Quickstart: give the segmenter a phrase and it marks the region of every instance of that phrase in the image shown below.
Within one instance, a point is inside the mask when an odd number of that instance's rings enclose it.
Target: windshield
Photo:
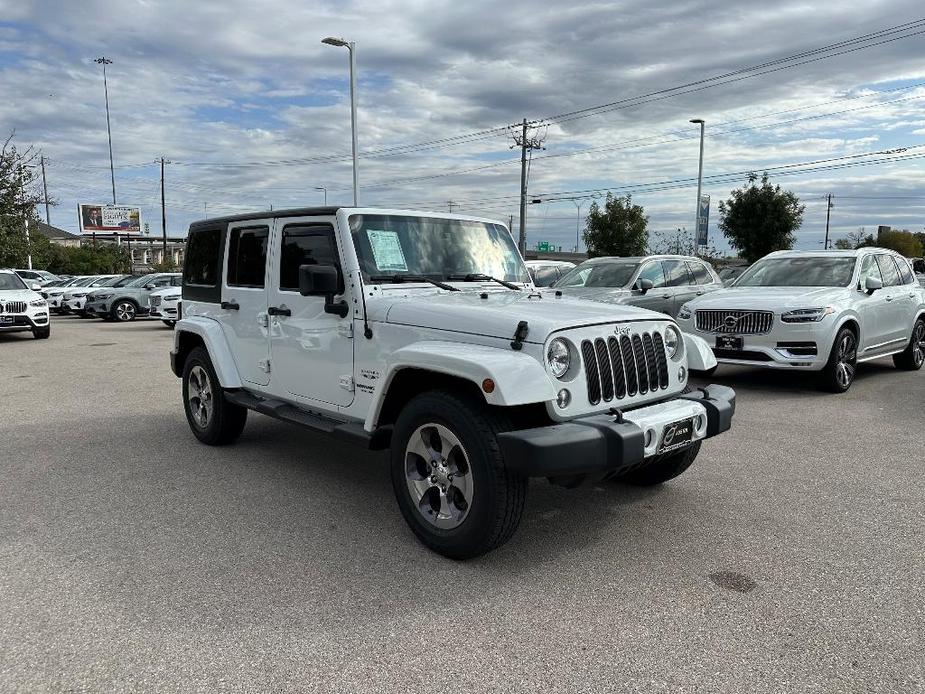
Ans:
[[[132,277],[120,276],[116,276],[105,281],[97,286],[104,287],[116,287],[121,286],[129,279]]]
[[[131,287],[135,287],[142,286],[147,283],[155,276],[149,273],[148,275],[144,275],[133,278],[124,286]]]
[[[370,282],[370,276],[395,275],[417,275],[440,281],[452,275],[480,274],[511,282],[529,282],[529,276],[509,232],[501,225],[466,220],[390,215],[352,215],[349,219],[354,244],[364,279]]]
[[[26,289],[26,286],[22,280],[16,275],[12,273],[0,273],[0,290],[19,290]]]
[[[782,257],[758,261],[737,279],[733,286],[771,287],[775,286],[792,287],[845,287],[850,284],[856,262],[855,257]]]
[[[638,265],[635,261],[613,262],[588,264],[577,267],[551,286],[556,287],[623,287],[628,284],[630,279]]]

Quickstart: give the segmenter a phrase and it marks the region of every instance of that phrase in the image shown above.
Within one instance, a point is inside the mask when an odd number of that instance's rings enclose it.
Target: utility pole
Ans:
[[[521,180],[520,203],[519,237],[518,246],[522,256],[526,254],[526,216],[527,194],[527,168],[528,162],[527,153],[535,149],[544,149],[543,144],[545,136],[527,137],[528,123],[524,117],[521,125],[522,129],[520,135],[514,135],[514,146],[521,148]]]
[[[451,201],[447,201],[448,209],[449,213],[451,213],[451,215],[453,211],[453,207],[457,205],[454,201],[450,200]]]
[[[161,201],[162,223],[162,242],[163,260],[166,261],[167,257],[167,241],[166,218],[165,193],[165,164],[170,162],[165,160],[163,156],[160,159],[160,179]]]
[[[48,194],[47,182],[45,168],[45,162],[44,155],[41,155],[40,159],[40,163],[42,175],[44,196],[44,201],[46,216],[46,223],[50,226],[50,206]]]
[[[116,192],[114,178],[114,171],[112,145],[110,117],[108,95],[108,85],[106,71],[106,65],[112,64],[113,61],[104,56],[94,60],[97,64],[101,64],[103,68],[105,102],[106,110],[107,133],[108,135],[110,162],[112,191],[112,204],[116,206]]]
[[[828,250],[829,246],[829,240],[830,218],[831,210],[834,205],[832,201],[833,196],[832,192],[826,195],[827,201],[826,228],[825,236],[824,249]]]

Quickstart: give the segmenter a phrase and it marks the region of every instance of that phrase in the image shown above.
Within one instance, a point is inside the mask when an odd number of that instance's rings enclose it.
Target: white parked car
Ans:
[[[51,282],[62,279],[56,275],[47,271],[41,270],[15,269],[13,270],[31,289],[33,284],[38,284],[43,287]]]
[[[0,270],[0,332],[31,331],[35,338],[44,339],[50,336],[49,312],[46,300],[35,291],[29,288],[17,274],[10,270]]]
[[[153,291],[149,296],[150,316],[155,318],[159,318],[164,324],[170,327],[174,327],[179,316],[179,306],[182,292],[180,287],[175,287],[171,286],[160,290]]]
[[[910,263],[898,253],[877,247],[846,251],[782,251],[769,254],[750,267],[733,285],[686,303],[677,319],[683,331],[709,340],[719,363],[821,372],[823,386],[835,392],[844,392],[852,385],[858,363],[891,355],[896,367],[918,371],[925,360],[925,290],[916,282]]]
[[[524,262],[530,275],[534,285],[538,287],[547,287],[551,285],[575,267],[574,263],[567,261],[545,260],[529,260]]]
[[[82,318],[88,317],[85,310],[88,295],[99,288],[115,286],[121,286],[134,279],[133,275],[115,275],[101,278],[85,286],[78,286],[65,289],[60,298],[62,313],[73,313]]]
[[[192,433],[206,445],[231,444],[242,432],[249,409],[374,449],[390,449],[392,482],[400,510],[416,535],[433,550],[454,558],[475,557],[507,541],[520,523],[529,477],[544,477],[564,486],[610,477],[641,485],[659,484],[681,474],[695,460],[702,440],[730,428],[735,394],[723,385],[689,390],[688,369],[707,370],[717,363],[704,340],[682,334],[671,318],[645,309],[570,299],[536,291],[507,228],[496,222],[464,216],[375,209],[326,207],[250,214],[194,223],[189,230],[183,282],[183,318],[177,322],[170,364],[182,382],[183,404]]]

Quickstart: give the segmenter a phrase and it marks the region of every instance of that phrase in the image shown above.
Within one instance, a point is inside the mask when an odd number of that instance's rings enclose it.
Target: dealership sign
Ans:
[[[141,232],[140,208],[129,206],[103,205],[96,204],[80,204],[78,207],[80,227],[83,233],[113,233],[136,234]]]

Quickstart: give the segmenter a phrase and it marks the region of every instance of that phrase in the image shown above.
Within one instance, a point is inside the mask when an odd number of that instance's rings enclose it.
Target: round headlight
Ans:
[[[570,351],[567,344],[564,340],[557,338],[550,343],[547,350],[547,362],[550,372],[557,378],[561,378],[568,370],[570,366]]]
[[[670,324],[665,331],[665,347],[666,353],[669,358],[673,359],[680,354],[681,336],[679,330]]]

